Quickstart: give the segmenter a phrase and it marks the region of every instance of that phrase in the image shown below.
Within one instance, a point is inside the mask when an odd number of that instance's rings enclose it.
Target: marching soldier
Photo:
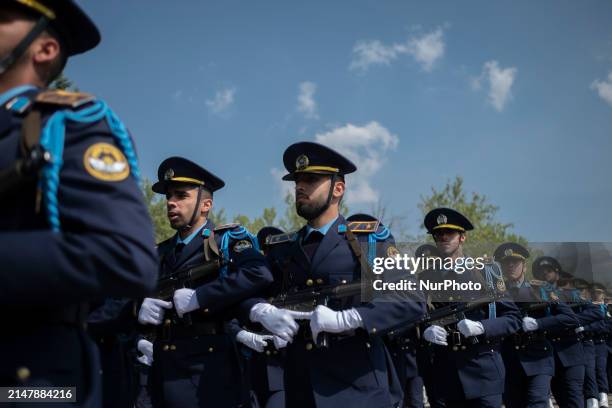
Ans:
[[[69,58],[94,48],[100,42],[100,34],[91,20],[72,0],[9,0],[0,3],[0,157],[0,243],[0,255],[4,269],[0,276],[0,300],[5,316],[0,344],[0,386],[75,386],[77,406],[97,406],[100,402],[99,366],[95,347],[83,329],[88,312],[86,303],[112,297],[142,297],[154,288],[157,270],[152,228],[139,186],[139,170],[132,140],[124,125],[106,103],[89,94],[47,90],[47,85],[60,74]]]
[[[433,369],[436,374],[435,393],[443,398],[447,407],[501,407],[504,386],[504,365],[499,351],[501,339],[514,333],[520,328],[520,315],[518,309],[512,302],[502,300],[488,303],[483,306],[463,313],[464,318],[456,324],[456,329],[433,324],[426,328],[423,333],[423,338],[433,344]],[[501,292],[504,288],[501,272],[485,266],[484,277],[482,271],[470,268],[459,274],[451,269],[436,270],[430,269],[422,273],[419,278],[425,282],[441,282],[447,280],[467,284],[482,283],[483,291],[428,291],[428,300],[436,309],[451,305],[456,305],[457,301],[466,302],[476,301],[481,293],[490,291]],[[473,229],[471,222],[462,214],[450,208],[437,208],[427,213],[424,223],[427,230],[433,237],[442,258],[455,260],[464,259],[463,246],[466,239],[466,232]]]
[[[608,400],[607,396],[608,392],[607,365],[607,339],[609,335],[609,318],[607,306],[604,302],[605,292],[605,286],[599,283],[594,283],[590,286],[592,303],[600,309],[603,319],[597,321],[588,325],[587,328],[592,334],[595,351],[595,376],[598,394],[597,397],[598,403],[598,407],[608,407]]]
[[[256,295],[271,283],[272,277],[263,257],[258,250],[256,240],[248,231],[236,224],[215,227],[208,217],[213,205],[213,193],[224,186],[223,181],[197,164],[181,157],[171,157],[161,163],[158,170],[158,180],[152,187],[153,191],[166,196],[169,223],[178,232],[174,236],[158,245],[161,266],[160,277],[166,277],[176,272],[217,260],[221,268],[212,276],[204,276],[190,288],[182,288],[175,291],[171,300],[144,298],[138,314],[139,323],[157,326],[157,335],[153,345],[153,362],[150,378],[153,405],[168,407],[199,407],[203,406],[232,407],[249,405],[249,398],[244,393],[234,340],[226,331],[225,323],[234,317],[237,304],[244,299]]]
[[[287,407],[369,407],[373,406],[390,407],[400,404],[402,395],[392,363],[381,336],[389,329],[417,319],[423,314],[423,308],[417,295],[401,295],[402,301],[375,297],[372,301],[360,302],[355,296],[332,300],[326,305],[318,305],[313,312],[295,312],[273,306],[263,299],[252,299],[243,305],[248,313],[251,321],[261,323],[266,329],[290,342],[286,350],[284,383]],[[355,235],[362,233],[377,233],[377,223],[369,223],[360,231],[353,232],[339,212],[339,206],[346,189],[345,176],[356,171],[355,165],[336,151],[317,143],[301,142],[289,146],[282,157],[289,174],[282,178],[295,182],[296,210],[309,223],[297,232],[273,237],[269,244],[275,247],[268,258],[275,277],[274,294],[327,285],[341,285],[360,280],[363,273],[368,280],[369,264]],[[377,256],[394,256],[398,251],[384,239],[376,246]],[[310,319],[310,330],[297,324],[298,319]]]
[[[527,281],[525,277],[527,259],[530,255],[528,250],[520,244],[508,242],[501,245],[494,251],[494,260],[500,263],[506,282],[507,288],[522,314],[522,329],[505,340],[502,345],[502,356],[504,360],[506,371],[505,391],[503,397],[505,406],[509,408],[531,407],[548,408],[551,378],[554,374],[555,362],[552,345],[546,335],[554,335],[563,331],[576,329],[579,325],[577,318],[568,305],[558,301],[542,302],[539,289],[545,283],[541,281]]]

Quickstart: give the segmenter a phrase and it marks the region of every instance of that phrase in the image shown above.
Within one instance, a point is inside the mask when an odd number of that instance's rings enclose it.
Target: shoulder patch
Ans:
[[[130,168],[126,158],[119,148],[109,143],[95,143],[84,152],[83,163],[86,170],[90,175],[97,179],[105,181],[121,181],[127,178],[130,172]]]
[[[347,224],[349,230],[354,233],[376,233],[379,227],[380,221],[376,220],[377,221],[352,221]]]
[[[233,251],[237,253],[239,253],[247,249],[253,248],[251,241],[247,240],[239,240],[233,247]]]
[[[226,224],[215,227],[214,232],[228,229],[232,229],[241,225],[238,223],[229,223],[227,224]]]
[[[280,234],[274,235],[269,235],[266,239],[266,245],[273,245],[287,242],[291,242],[296,240],[298,235],[296,231],[291,233]]]
[[[35,99],[35,103],[46,104],[69,107],[74,109],[92,101],[95,100],[95,96],[87,93],[71,92],[60,90],[47,90],[38,94]]]

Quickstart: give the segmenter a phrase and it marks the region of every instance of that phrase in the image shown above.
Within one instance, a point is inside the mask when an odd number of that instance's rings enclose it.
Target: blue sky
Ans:
[[[468,191],[485,193],[493,204],[500,205],[499,221],[515,223],[514,231],[534,241],[612,241],[612,160],[612,2],[603,0],[587,1],[440,2],[392,1],[239,1],[81,0],[81,5],[99,25],[104,39],[97,50],[71,60],[66,73],[81,88],[107,100],[131,130],[138,146],[142,173],[154,179],[158,163],[169,155],[182,155],[200,163],[224,179],[228,186],[216,195],[216,204],[231,214],[259,215],[265,206],[282,207],[282,153],[287,145],[300,140],[317,140],[338,148],[355,160],[361,171],[348,179],[350,209],[369,211],[379,198],[391,215],[405,217],[405,226],[414,233],[421,221],[416,205],[420,196],[460,174]]]

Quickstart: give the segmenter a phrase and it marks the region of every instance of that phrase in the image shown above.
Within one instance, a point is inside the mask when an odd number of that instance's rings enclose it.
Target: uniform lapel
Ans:
[[[291,253],[290,255],[293,260],[302,267],[305,271],[309,271],[311,264],[310,260],[304,250],[302,244],[302,242],[306,233],[306,226],[304,226],[298,233],[296,240],[290,249]]]
[[[325,235],[318,248],[314,254],[312,262],[312,266],[311,271],[314,271],[320,264],[343,239],[344,235],[338,232],[338,225],[345,223],[344,218],[340,215],[334,224],[330,228]]]
[[[181,253],[176,262],[175,267],[179,267],[186,263],[188,260],[192,259],[197,252],[200,251],[203,253],[203,238],[201,233],[204,229],[208,228],[213,225],[208,219],[204,227],[183,249]]]

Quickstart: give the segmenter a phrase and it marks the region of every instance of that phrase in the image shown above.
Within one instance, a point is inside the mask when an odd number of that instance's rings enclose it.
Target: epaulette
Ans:
[[[544,286],[548,283],[547,282],[540,280],[533,279],[528,281],[530,285],[535,286]]]
[[[290,232],[292,233],[288,233],[273,235],[269,235],[266,239],[266,245],[273,245],[282,243],[295,241],[297,239],[298,233],[296,232]]]
[[[95,100],[95,96],[91,94],[86,93],[63,91],[65,90],[46,90],[39,93],[36,97],[34,101],[35,104],[43,104],[67,107],[75,109],[85,104]]]
[[[215,230],[215,232],[234,228],[240,226],[240,224],[238,223],[229,223],[219,226],[215,227],[214,232]]]
[[[347,226],[350,231],[354,233],[376,233],[380,224],[380,221],[376,220],[374,221],[351,221],[347,223]]]

